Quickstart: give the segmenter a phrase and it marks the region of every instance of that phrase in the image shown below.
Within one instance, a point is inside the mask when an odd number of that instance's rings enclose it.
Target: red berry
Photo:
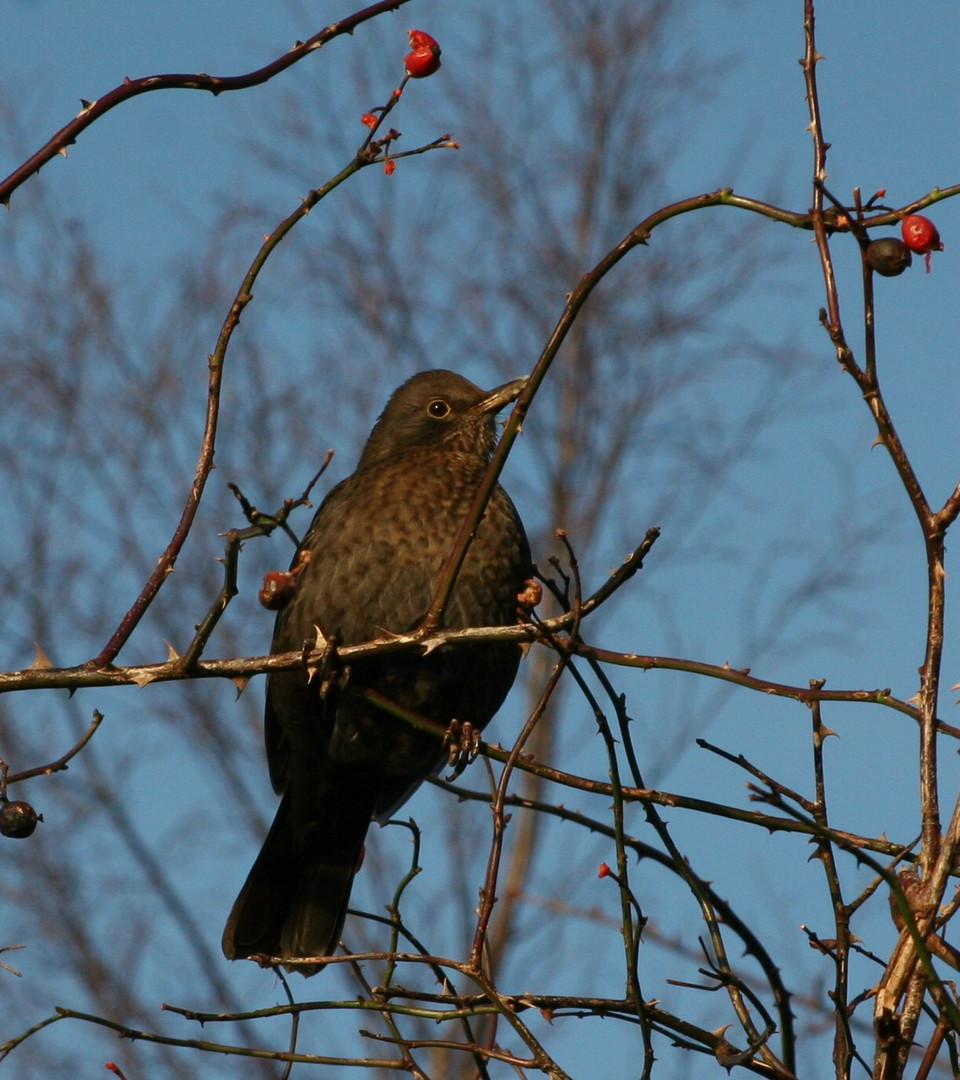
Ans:
[[[392,158],[388,158],[384,163],[384,171],[386,175],[392,175],[396,168],[396,161]]]
[[[931,220],[921,215],[910,215],[902,219],[902,233],[904,242],[912,251],[925,255],[926,272],[930,273],[931,253],[935,251],[942,251],[944,246],[940,239],[939,232]]]
[[[292,597],[296,583],[296,576],[293,572],[283,571],[270,571],[264,575],[263,581],[257,597],[262,605],[269,610],[279,610],[286,606]]]
[[[42,815],[38,814],[30,804],[24,801],[5,802],[0,809],[0,835],[11,838],[26,838],[33,834],[38,822],[43,820]]]
[[[297,579],[311,560],[311,555],[309,551],[300,551],[296,562],[289,571],[270,571],[265,574],[258,595],[259,602],[269,610],[278,610],[286,606],[292,597],[296,587]]]
[[[430,35],[418,30],[409,30],[409,37],[411,52],[404,58],[405,69],[408,75],[413,78],[425,78],[435,73],[441,67],[441,48],[435,39]]]
[[[922,255],[932,251],[943,251],[943,245],[936,227],[931,220],[921,215],[909,215],[902,220],[902,234],[904,243],[913,251]]]
[[[523,588],[518,595],[518,615],[529,614],[532,610],[538,606],[542,599],[543,588],[535,578],[531,578],[524,582]]]
[[[376,115],[369,113],[364,113],[360,119],[362,124],[372,129],[377,126],[378,120]]]
[[[440,48],[438,42],[430,35],[422,31],[413,29],[407,32],[411,49],[428,48],[434,50],[439,56]]]

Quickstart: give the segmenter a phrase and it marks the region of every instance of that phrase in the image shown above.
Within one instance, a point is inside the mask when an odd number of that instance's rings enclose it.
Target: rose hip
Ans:
[[[408,75],[413,78],[425,78],[435,73],[441,67],[441,48],[434,38],[422,31],[416,30],[409,30],[409,37],[411,52],[404,58],[405,69]]]
[[[940,238],[938,230],[932,221],[923,215],[910,215],[902,219],[901,227],[904,244],[912,251],[925,256],[926,271],[930,272],[931,253],[935,251],[942,251],[944,246]]]

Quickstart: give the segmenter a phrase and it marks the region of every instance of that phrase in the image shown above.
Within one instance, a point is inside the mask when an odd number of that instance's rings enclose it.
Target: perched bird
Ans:
[[[447,727],[452,720],[482,728],[498,710],[514,680],[522,652],[516,642],[484,642],[461,646],[447,645],[424,654],[414,650],[383,654],[352,664],[345,681],[334,679],[326,691],[302,669],[269,675],[264,735],[271,780],[282,800],[266,840],[227,921],[221,945],[228,959],[263,955],[286,960],[332,955],[339,941],[353,881],[371,819],[385,821],[446,758],[441,737],[410,724],[358,696],[356,690],[372,690],[399,706]],[[432,370],[415,375],[395,391],[370,434],[355,473],[332,489],[319,508],[293,563],[301,567],[291,599],[277,616],[272,652],[296,651],[320,632],[343,646],[415,629],[427,614],[445,562],[477,491],[496,442],[495,415],[521,392],[522,378],[487,393],[452,371]],[[519,596],[532,572],[529,547],[520,518],[507,493],[497,485],[469,548],[444,615],[448,629],[516,623]]]

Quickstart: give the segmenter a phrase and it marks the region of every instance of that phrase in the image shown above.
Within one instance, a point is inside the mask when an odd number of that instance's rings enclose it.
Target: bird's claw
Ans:
[[[461,721],[454,719],[451,720],[444,738],[444,746],[447,752],[448,765],[454,769],[454,776],[459,776],[469,764],[475,760],[479,753],[481,745],[481,737],[480,730],[475,728],[470,721]]]
[[[315,624],[316,637],[314,642],[305,641],[303,647],[303,659],[306,666],[308,683],[319,681],[318,693],[321,699],[326,698],[337,673],[337,658],[336,653],[338,642],[336,636],[326,637],[319,626]],[[311,663],[307,660],[311,653],[320,652],[319,659]]]

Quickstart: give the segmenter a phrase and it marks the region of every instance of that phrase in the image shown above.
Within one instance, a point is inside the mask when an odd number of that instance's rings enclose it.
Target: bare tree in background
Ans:
[[[848,919],[877,892],[892,896],[900,938],[891,960],[900,989],[876,1023],[876,1076],[904,1076],[921,990],[933,1015],[915,1059],[953,1055],[956,1005],[929,963],[948,949],[922,884],[937,859],[929,814],[922,878],[897,860],[914,858],[907,841],[838,831],[826,817],[819,687],[780,688],[751,674],[687,659],[681,671],[804,702],[812,712],[818,790],[804,797],[742,758],[761,810],[648,790],[633,741],[634,697],[621,697],[621,671],[644,660],[583,643],[584,602],[629,547],[636,553],[602,605],[647,604],[637,572],[658,522],[685,522],[681,559],[704,538],[696,529],[729,475],[803,386],[791,355],[725,321],[731,280],[745,290],[762,269],[754,250],[731,256],[724,223],[691,212],[734,199],[720,190],[668,212],[662,131],[697,98],[696,66],[664,49],[678,5],[544,1],[517,11],[479,4],[462,36],[486,42],[472,85],[456,75],[439,131],[454,127],[463,147],[456,158],[405,160],[389,182],[375,166],[351,179],[271,256],[228,354],[215,473],[174,574],[150,603],[117,664],[156,664],[162,639],[182,656],[223,582],[218,533],[247,523],[223,481],[234,479],[263,512],[302,492],[332,444],[339,478],[387,391],[416,369],[447,365],[488,383],[530,370],[564,309],[570,322],[558,354],[542,356],[543,379],[507,474],[550,589],[523,687],[490,736],[510,746],[524,718],[537,718],[498,795],[506,754],[495,747],[453,786],[442,780],[408,807],[419,825],[375,835],[353,904],[404,928],[398,951],[467,957],[477,941],[477,893],[490,857],[493,819],[507,836],[495,890],[481,896],[480,917],[495,919],[475,965],[405,965],[385,991],[383,964],[337,965],[293,991],[297,1000],[327,1003],[291,1033],[289,1014],[260,1021],[245,1015],[288,994],[267,972],[224,968],[215,945],[234,884],[197,876],[210,857],[239,876],[273,809],[260,753],[260,680],[234,702],[246,679],[193,678],[142,688],[83,689],[90,671],[61,676],[43,668],[94,657],[155,564],[193,476],[211,346],[252,253],[249,237],[273,229],[288,207],[226,203],[207,250],[163,277],[157,297],[133,295],[85,230],[23,187],[10,220],[2,312],[3,381],[20,404],[0,451],[14,515],[3,566],[5,668],[21,667],[39,642],[38,669],[0,703],[0,753],[13,773],[50,761],[83,736],[95,707],[107,716],[63,776],[11,785],[9,796],[35,799],[46,824],[13,852],[0,894],[15,917],[9,942],[30,940],[32,990],[4,993],[7,1039],[39,1020],[38,1003],[63,1004],[127,1031],[158,1032],[157,998],[233,1020],[186,1036],[182,1020],[161,1027],[177,1045],[123,1044],[128,1075],[213,1075],[278,1075],[277,1063],[200,1053],[222,1043],[403,1069],[414,1076],[499,1076],[518,1068],[563,1077],[571,1016],[601,1016],[627,1030],[641,1074],[670,1068],[670,1043],[720,1063],[782,1078],[797,1075],[798,1040],[780,952],[702,878],[655,809],[660,804],[811,838],[825,869],[838,932],[810,939],[835,968],[834,1010],[811,990],[811,1014],[835,1022],[834,1073],[847,1076],[873,1040],[848,970],[858,951]],[[363,138],[358,115],[390,94],[372,59],[395,55],[396,24],[369,23],[355,36],[355,81],[329,92],[322,114],[303,106],[321,96],[304,65],[278,125],[253,138],[249,156],[302,194],[318,185],[316,146],[333,175]],[[270,622],[254,599],[261,572],[287,563],[291,549],[280,533],[246,542],[239,564],[240,587],[203,656],[253,657],[265,651]],[[660,1005],[637,950],[644,941],[717,994],[693,994],[684,1013]],[[813,214],[742,199],[742,208],[815,233],[826,268],[838,211],[815,185]],[[829,550],[815,545],[791,582],[791,604],[835,600],[844,575],[823,573]],[[656,901],[666,881],[703,920],[679,942],[658,938]],[[57,1074],[68,1052],[58,1023],[14,1048],[33,1074]],[[673,246],[654,245],[613,268],[602,261],[633,225],[631,247],[679,212]],[[748,396],[718,418],[708,405],[719,366],[750,375]],[[351,950],[383,954],[390,939],[381,921],[351,919],[344,937]],[[896,219],[884,206],[845,207],[840,227],[867,246],[867,226]],[[826,324],[842,365],[870,389],[846,344],[829,273]],[[703,731],[707,706],[691,697],[676,712],[672,747]],[[856,901],[846,898],[842,854],[854,853],[876,874]],[[292,318],[306,327],[296,355],[278,354],[271,321]],[[923,704],[874,699],[936,729],[936,693]],[[586,898],[598,863],[621,905],[600,909]],[[748,644],[753,665],[784,641],[765,627]],[[908,479],[892,423],[880,413],[880,435]],[[397,891],[411,865],[411,834],[418,837],[423,874]],[[811,7],[808,13],[808,98],[816,104]],[[660,885],[638,890],[633,856]],[[380,1017],[379,1043],[356,1039]],[[359,1019],[348,1010],[359,994],[369,1008]],[[44,684],[78,689],[68,702]],[[436,1026],[454,1004],[463,1019]]]

